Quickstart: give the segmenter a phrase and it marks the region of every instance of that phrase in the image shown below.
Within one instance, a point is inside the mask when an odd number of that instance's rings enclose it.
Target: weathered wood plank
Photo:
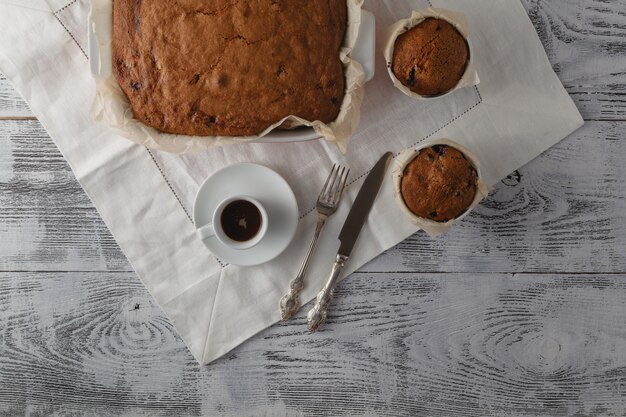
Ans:
[[[41,125],[35,120],[0,120],[0,270],[130,270],[128,263],[90,201],[74,177],[68,165]]]
[[[366,266],[365,271],[460,271],[522,272],[526,271],[595,272],[626,272],[626,258],[623,251],[626,246],[626,165],[623,161],[626,150],[623,122],[588,122],[584,127],[522,168],[497,185],[487,199],[449,233],[433,240],[423,233],[418,233]]]
[[[27,104],[25,103],[6,79],[2,73],[0,73],[0,118],[31,117],[33,116]]]
[[[413,274],[356,274],[340,284],[327,327],[317,334],[307,334],[303,310],[294,320],[271,327],[207,368],[198,368],[169,323],[132,273],[114,273],[0,273],[0,335],[0,415],[65,415],[71,412],[121,416],[152,415],[372,415],[388,416],[441,415],[622,415],[626,410],[626,367],[625,346],[626,276],[609,275]]]
[[[626,272],[626,259],[621,251],[626,245],[626,167],[621,159],[626,153],[622,122],[589,122],[585,127],[535,160],[495,188],[488,199],[449,234],[434,240],[420,232],[365,267],[364,271],[477,272],[571,271],[584,272]],[[52,142],[36,121],[0,121],[0,206],[0,268],[4,270],[131,270],[110,234]]]
[[[522,0],[547,52],[549,59],[562,82],[572,97],[586,120],[626,120],[626,61],[623,56],[626,51],[626,20],[624,16],[626,5],[623,0],[616,1],[598,0]]]
[[[92,412],[96,415],[116,415],[120,412],[130,415],[151,415],[151,410],[158,410],[160,415],[176,415],[190,407],[198,407],[198,367],[168,321],[133,273],[126,272],[118,273],[0,273],[0,373],[0,415],[31,415],[34,406],[43,415],[69,415],[73,412],[81,415]],[[190,391],[186,381],[193,381],[195,389]]]
[[[623,1],[589,0],[552,0],[548,1],[522,0],[538,32],[554,68],[584,116],[588,120],[626,120],[626,62],[623,58],[626,47],[626,25],[624,21],[623,11],[625,6]],[[27,106],[14,92],[4,77],[0,73],[0,117],[17,117],[32,116]]]

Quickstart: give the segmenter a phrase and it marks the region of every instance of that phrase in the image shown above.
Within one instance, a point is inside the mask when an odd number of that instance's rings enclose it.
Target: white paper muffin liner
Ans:
[[[351,58],[350,54],[357,41],[361,19],[361,7],[364,0],[347,0],[348,18],[345,40],[340,51],[340,58],[343,63],[346,82],[346,91],[338,116],[334,121],[327,124],[320,121],[308,121],[292,115],[278,121],[258,135],[242,137],[224,136],[192,136],[163,133],[135,119],[129,101],[119,86],[111,71],[112,17],[112,0],[92,0],[91,20],[101,23],[92,28],[97,42],[97,48],[100,53],[100,70],[96,80],[96,94],[91,112],[94,119],[105,124],[119,135],[144,146],[172,153],[202,152],[224,145],[252,141],[266,135],[275,128],[287,121],[290,127],[301,126],[309,126],[328,141],[336,144],[342,152],[346,152],[349,140],[358,127],[360,115],[360,108],[364,94],[365,74],[362,65]]]
[[[395,87],[401,91],[406,95],[419,100],[424,100],[438,98],[446,96],[459,89],[470,86],[478,85],[480,82],[479,76],[473,63],[473,52],[468,29],[467,19],[464,14],[445,9],[432,7],[427,9],[419,11],[413,11],[410,17],[406,19],[400,20],[387,28],[382,40],[384,57],[386,61],[388,73]],[[468,43],[469,51],[469,60],[464,75],[454,88],[444,94],[433,96],[422,96],[412,91],[404,85],[397,79],[392,70],[392,62],[395,43],[397,37],[420,23],[428,17],[443,19],[450,23],[461,33]]]
[[[435,237],[451,229],[454,223],[466,216],[481,200],[487,196],[489,189],[487,185],[483,182],[479,162],[475,155],[470,151],[457,143],[449,139],[437,139],[423,144],[416,148],[406,150],[399,155],[395,160],[392,174],[394,189],[394,196],[396,201],[411,223],[423,230],[431,237]],[[409,210],[404,201],[401,191],[401,182],[404,171],[407,165],[418,155],[421,150],[438,144],[443,145],[447,145],[461,151],[475,168],[477,173],[477,189],[476,194],[470,206],[459,216],[446,222],[437,222],[427,218],[419,217]]]

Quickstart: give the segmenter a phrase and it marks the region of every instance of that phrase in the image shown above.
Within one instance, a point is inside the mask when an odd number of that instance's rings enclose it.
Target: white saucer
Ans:
[[[258,244],[251,248],[242,250],[233,249],[223,244],[214,236],[203,240],[204,245],[216,256],[224,262],[235,265],[244,266],[257,265],[271,260],[284,251],[292,240],[296,232],[298,221],[298,206],[292,190],[285,180],[278,174],[265,166],[249,163],[242,163],[228,166],[215,173],[205,180],[199,190],[194,203],[193,219],[197,228],[211,222],[211,217],[217,205],[225,198],[236,195],[246,195],[257,199],[266,209],[268,216],[268,230],[266,235]]]

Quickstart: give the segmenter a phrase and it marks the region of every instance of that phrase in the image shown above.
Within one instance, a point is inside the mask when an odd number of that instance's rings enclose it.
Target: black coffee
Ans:
[[[262,221],[261,213],[255,204],[245,200],[237,200],[228,204],[224,209],[221,216],[221,225],[224,232],[230,239],[240,242],[244,242],[254,238],[261,229]]]

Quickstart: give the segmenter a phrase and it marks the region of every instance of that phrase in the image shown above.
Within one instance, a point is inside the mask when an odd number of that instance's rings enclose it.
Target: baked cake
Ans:
[[[115,0],[113,7],[113,73],[130,102],[135,118],[163,132],[189,135],[212,136],[241,136],[258,134],[284,117],[292,114],[309,121],[319,120],[326,123],[336,120],[344,95],[344,69],[339,54],[347,24],[347,0],[310,0],[304,1],[282,0]]]
[[[477,171],[463,153],[456,149],[447,145],[436,145],[421,150],[415,158],[405,167],[401,181],[400,187],[403,200],[408,209],[417,216],[439,222],[445,222],[457,218],[467,210],[474,200],[477,190]]]
[[[397,79],[410,90],[422,96],[434,96],[443,94],[454,88],[462,78],[469,60],[469,48],[466,40],[460,32],[451,24],[445,20],[434,18],[427,18],[415,26],[397,37],[394,46],[391,69]]]

